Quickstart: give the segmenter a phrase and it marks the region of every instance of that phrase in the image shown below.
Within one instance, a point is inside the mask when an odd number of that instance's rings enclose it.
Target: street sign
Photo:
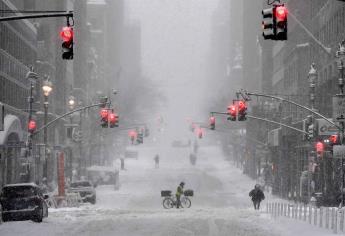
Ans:
[[[4,131],[4,117],[5,115],[4,112],[5,114],[4,110],[4,106],[1,102],[0,104],[0,131]]]
[[[333,157],[336,158],[344,158],[345,156],[345,145],[334,145],[333,148]]]
[[[334,122],[341,122],[345,121],[345,95],[336,95],[334,96],[333,97],[333,118]]]
[[[317,132],[318,130],[317,136],[328,136],[337,134],[339,131],[339,129],[325,120],[323,119],[316,119],[317,127]],[[334,121],[330,118],[327,118],[332,121]]]

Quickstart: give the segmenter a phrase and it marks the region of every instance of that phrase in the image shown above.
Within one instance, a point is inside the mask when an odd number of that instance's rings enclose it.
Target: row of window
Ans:
[[[340,37],[344,34],[345,30],[344,28],[345,22],[345,6],[341,8],[327,21],[327,23],[322,27],[321,27],[317,34],[318,34],[320,41],[329,45],[336,43],[340,40]]]
[[[22,109],[26,108],[27,104],[27,98],[29,94],[29,93],[28,89],[23,88],[5,78],[6,77],[0,76],[0,100],[1,102],[17,108]]]
[[[14,78],[24,85],[28,86],[30,82],[26,80],[25,76],[29,69],[26,66],[7,54],[7,52],[5,52],[0,49],[0,70],[1,72],[6,74],[13,78]]]
[[[31,47],[10,28],[5,24],[4,23],[0,23],[0,48],[4,50],[14,57],[16,58],[24,64],[29,65],[33,65],[35,61],[34,60],[36,56],[36,54],[35,50]]]

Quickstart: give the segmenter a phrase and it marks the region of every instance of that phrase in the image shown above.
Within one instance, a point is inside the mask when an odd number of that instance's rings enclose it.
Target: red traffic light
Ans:
[[[209,120],[210,124],[211,125],[215,125],[216,121],[215,117],[213,115],[212,118],[211,116]]]
[[[333,145],[338,144],[339,140],[339,139],[338,135],[331,135],[329,138],[330,143]]]
[[[322,153],[324,150],[324,146],[323,142],[319,141],[316,143],[316,149],[317,153]]]
[[[287,8],[284,6],[280,6],[276,7],[276,17],[279,19],[285,19],[287,16]]]
[[[235,105],[230,105],[228,108],[228,114],[232,116],[236,116],[236,109]]]
[[[129,131],[129,136],[132,140],[133,139],[137,138],[137,132],[133,130]]]
[[[60,35],[63,41],[65,42],[69,42],[73,40],[74,33],[73,32],[73,28],[68,26],[64,26],[66,27],[63,27],[61,33],[60,31]]]
[[[34,120],[30,120],[28,124],[28,131],[31,133],[35,132],[35,131],[37,127],[36,122]]]
[[[198,128],[196,131],[197,136],[201,139],[203,136],[204,132],[202,128]]]
[[[109,111],[106,109],[102,109],[100,113],[100,115],[103,121],[104,120],[108,120]]]
[[[117,114],[111,112],[110,114],[109,112],[108,119],[110,123],[116,123],[118,121],[118,117]]]

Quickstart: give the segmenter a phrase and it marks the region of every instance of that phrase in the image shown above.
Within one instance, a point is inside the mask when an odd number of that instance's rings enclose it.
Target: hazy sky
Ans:
[[[166,96],[168,101],[168,109],[164,112],[166,117],[175,117],[174,123],[184,121],[186,116],[192,116],[200,111],[203,95],[206,91],[206,87],[205,80],[207,68],[207,54],[210,49],[210,28],[212,21],[212,15],[214,10],[218,3],[218,0],[126,0],[127,15],[128,21],[136,22],[141,25],[142,35],[142,64],[144,73],[153,80]]]

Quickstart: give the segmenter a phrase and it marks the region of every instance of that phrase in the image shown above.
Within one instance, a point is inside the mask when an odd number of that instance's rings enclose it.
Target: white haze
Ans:
[[[202,114],[202,109],[206,102],[204,94],[207,93],[206,80],[213,78],[206,78],[208,68],[207,61],[207,52],[210,50],[211,16],[219,1],[212,0],[129,0],[124,2],[126,3],[126,9],[127,21],[134,21],[140,24],[141,28],[142,68],[144,73],[153,80],[158,89],[167,99],[166,107],[162,108],[160,112],[167,122],[169,127],[167,131],[167,135],[180,136],[186,131],[186,118],[198,119],[199,116],[205,118],[206,114]]]

